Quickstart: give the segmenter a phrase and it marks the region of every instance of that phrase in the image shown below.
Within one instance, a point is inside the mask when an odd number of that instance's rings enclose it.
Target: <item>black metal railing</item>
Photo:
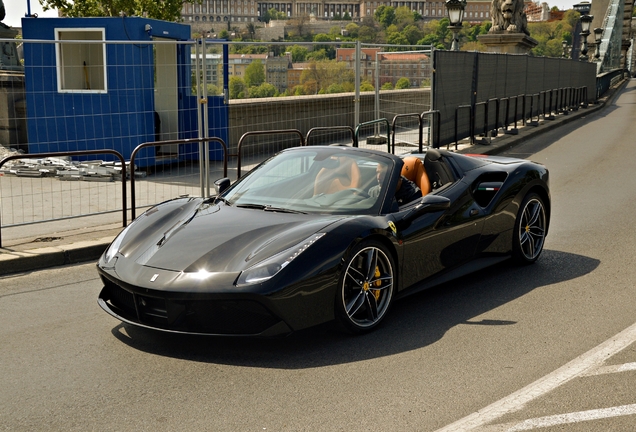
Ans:
[[[126,164],[122,155],[117,151],[109,149],[99,149],[95,150],[76,151],[62,152],[40,153],[14,155],[8,156],[0,160],[0,168],[6,163],[12,160],[23,159],[41,159],[49,157],[83,156],[92,155],[111,154],[117,157],[121,162],[122,190],[122,223],[124,228],[127,224],[127,214],[126,181]],[[1,225],[1,219],[0,222],[0,247],[2,247]]]
[[[305,145],[310,145],[310,138],[317,133],[321,132],[325,132],[334,133],[339,131],[348,132],[350,133],[353,147],[357,147],[357,144],[354,129],[349,126],[338,126],[334,127],[316,127],[309,130],[306,135],[305,140]]]
[[[507,134],[518,134],[517,124],[520,120],[524,126],[538,126],[541,119],[548,120],[555,120],[553,113],[566,114],[588,106],[588,87],[565,87],[532,94],[524,94],[478,102],[471,105],[460,105],[455,108],[454,138],[456,151],[461,140],[469,137],[471,145],[476,143],[476,135],[496,136],[497,130],[501,128]],[[464,115],[462,121],[459,114],[468,110],[468,116]],[[479,143],[488,143],[489,139],[479,141]]]
[[[134,160],[141,149],[145,148],[165,145],[186,144],[190,144],[197,143],[202,144],[206,142],[216,142],[222,145],[223,153],[223,167],[224,177],[227,177],[228,152],[226,143],[221,138],[215,137],[209,137],[207,138],[186,139],[165,141],[148,142],[138,145],[131,154],[130,164],[133,168],[130,175],[131,185],[131,217],[133,221],[136,217],[136,197]],[[206,171],[205,173],[201,173],[201,175],[210,175]],[[201,150],[198,158],[202,157]]]
[[[237,154],[229,154],[228,157],[237,157],[237,180],[241,177],[242,157],[242,149],[246,138],[250,136],[258,136],[282,134],[291,134],[298,135],[300,142],[300,146],[306,146],[305,138],[299,130],[293,129],[285,129],[281,130],[259,131],[245,132],[241,137],[237,145]]]

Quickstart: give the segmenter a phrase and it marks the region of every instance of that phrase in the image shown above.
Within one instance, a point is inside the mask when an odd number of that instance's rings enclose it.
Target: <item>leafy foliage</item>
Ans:
[[[396,82],[395,89],[406,89],[410,88],[410,82],[408,78],[402,77]]]
[[[265,82],[265,72],[263,64],[260,59],[255,59],[247,66],[245,70],[244,81],[246,86],[251,88],[252,87],[259,86]]]
[[[183,0],[83,0],[79,1],[61,0],[39,0],[44,10],[57,9],[66,16],[71,17],[111,17],[118,16],[123,13],[128,16],[144,16],[145,13],[150,18],[172,21],[180,20],[182,7],[184,2]],[[201,3],[201,0],[195,0],[188,3]]]

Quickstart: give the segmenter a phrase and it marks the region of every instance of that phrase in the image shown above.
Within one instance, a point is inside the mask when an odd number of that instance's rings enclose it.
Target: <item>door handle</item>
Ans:
[[[469,214],[472,218],[472,216],[477,216],[479,214],[479,210],[477,209],[471,209],[469,213]]]

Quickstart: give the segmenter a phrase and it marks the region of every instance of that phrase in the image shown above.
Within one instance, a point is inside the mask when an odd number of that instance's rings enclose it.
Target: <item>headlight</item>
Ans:
[[[319,233],[313,235],[296,245],[265,260],[260,262],[254,266],[243,271],[240,275],[236,283],[237,286],[250,284],[261,283],[273,277],[309,247],[319,239],[325,235],[325,233]]]

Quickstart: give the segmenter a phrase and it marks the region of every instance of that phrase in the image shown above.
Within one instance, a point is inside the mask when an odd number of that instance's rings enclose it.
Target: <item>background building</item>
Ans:
[[[276,2],[268,3],[251,0],[203,0],[202,4],[184,3],[182,10],[182,17],[185,23],[203,28],[207,26],[217,31],[227,27],[243,27],[250,23],[260,22],[265,12],[271,9],[284,13],[287,18],[291,18],[303,16],[312,16],[320,20],[330,20],[338,18],[348,17],[355,21],[367,16],[373,16],[378,7],[384,5],[396,8],[405,6],[419,13],[426,20],[444,18],[447,14],[444,1],[415,1],[411,2],[397,1],[371,1],[357,0],[325,1],[319,2],[303,0],[293,0],[289,2]],[[465,18],[466,22],[481,22],[490,19],[490,2],[481,0],[475,1],[468,0]]]

